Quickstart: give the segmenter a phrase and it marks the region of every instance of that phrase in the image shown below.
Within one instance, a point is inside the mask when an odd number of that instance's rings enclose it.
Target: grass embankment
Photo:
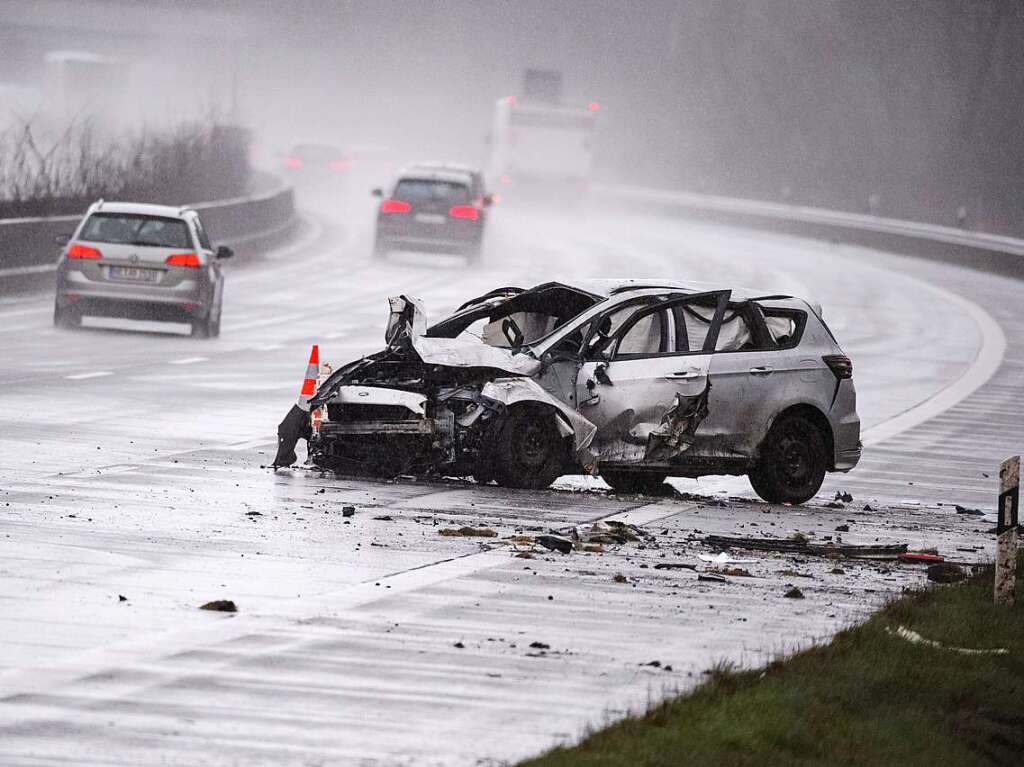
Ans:
[[[573,766],[750,765],[1024,765],[1024,581],[1018,580],[1018,604],[1011,608],[992,605],[992,571],[987,571],[963,583],[911,593],[898,599],[859,626],[840,632],[832,642],[753,672],[716,671],[693,693],[666,703],[638,718],[631,718],[589,736],[578,747],[558,749],[524,764],[539,767]],[[900,625],[949,647],[1008,649],[1008,655],[969,655],[913,643],[892,634]]]

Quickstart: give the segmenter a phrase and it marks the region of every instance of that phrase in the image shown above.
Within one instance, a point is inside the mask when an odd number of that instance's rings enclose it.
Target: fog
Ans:
[[[293,143],[312,141],[386,150],[401,161],[425,157],[483,163],[494,100],[518,92],[524,67],[541,67],[562,72],[564,105],[601,104],[601,123],[594,154],[596,180],[788,201],[1019,233],[1024,155],[1016,138],[1024,83],[1024,11],[1019,3],[834,2],[817,0],[649,2],[396,2],[152,0],[147,2],[8,0],[0,5],[0,120],[95,117],[118,125],[155,127],[200,116],[241,122],[252,130],[254,159],[271,167]],[[58,52],[99,56],[107,64],[99,83],[55,82],[53,56]]]

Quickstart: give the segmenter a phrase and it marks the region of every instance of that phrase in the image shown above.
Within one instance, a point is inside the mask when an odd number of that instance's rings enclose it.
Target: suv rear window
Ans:
[[[450,181],[425,179],[403,179],[398,182],[393,196],[397,199],[412,203],[435,201],[458,202],[465,202],[471,198],[468,185]]]
[[[96,213],[90,216],[77,239],[92,242],[133,245],[143,247],[192,248],[187,225],[183,220],[163,217],[132,214]]]

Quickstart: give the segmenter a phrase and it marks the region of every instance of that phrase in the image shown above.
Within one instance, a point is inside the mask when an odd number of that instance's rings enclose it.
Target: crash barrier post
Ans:
[[[199,212],[213,241],[233,248],[242,259],[248,254],[266,250],[282,243],[290,237],[297,223],[293,190],[289,187],[278,186],[272,191],[246,197],[202,203],[189,206]],[[0,294],[41,287],[52,284],[60,249],[55,240],[58,235],[71,234],[82,215],[40,218],[0,219]]]
[[[998,512],[994,588],[994,600],[996,604],[1013,605],[1015,598],[1016,570],[1018,542],[1020,455],[1008,458],[1002,462],[1000,470],[1000,489],[997,508]]]

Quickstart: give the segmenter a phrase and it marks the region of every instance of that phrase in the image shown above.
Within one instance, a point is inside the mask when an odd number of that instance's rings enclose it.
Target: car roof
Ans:
[[[472,184],[472,175],[466,172],[440,169],[410,167],[402,171],[398,175],[398,181],[409,180],[445,181],[463,184]]]
[[[725,290],[731,290],[734,299],[742,301],[769,296],[767,291],[718,283],[685,280],[650,278],[588,278],[565,283],[594,294],[606,297],[628,293],[640,292],[655,293],[659,291],[668,290],[686,293],[696,293]]]
[[[474,175],[480,175],[481,171],[470,166],[452,162],[420,161],[412,164],[409,169],[435,169],[446,170]]]
[[[193,212],[185,206],[170,206],[145,203],[125,202],[109,202],[101,200],[94,204],[90,212],[135,214],[173,218],[185,218],[187,214]]]

